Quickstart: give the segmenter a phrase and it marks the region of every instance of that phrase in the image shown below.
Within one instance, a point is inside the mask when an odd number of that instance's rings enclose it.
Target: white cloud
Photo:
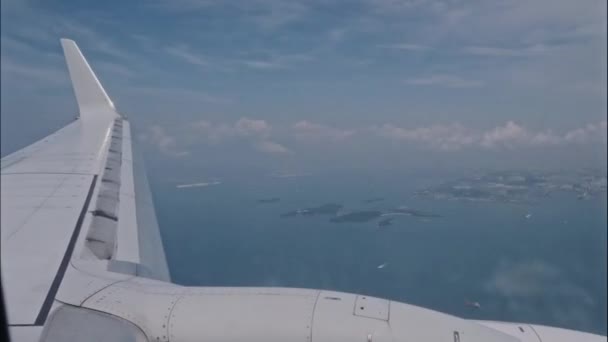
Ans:
[[[579,144],[598,142],[606,144],[606,120],[595,124],[589,124],[583,127],[568,131],[562,135],[557,134],[550,130],[539,132],[532,132],[525,128],[509,120],[504,126],[499,126],[483,134],[480,142],[481,146],[488,148],[499,147],[536,146],[545,146],[576,143]]]
[[[149,128],[149,135],[145,135],[152,143],[158,146],[160,150],[166,150],[175,146],[175,139],[171,136],[168,135],[162,127],[158,125],[154,125]]]
[[[271,141],[262,141],[254,143],[254,146],[258,151],[271,154],[287,154],[291,152],[291,151],[282,145],[278,143]]]
[[[149,128],[144,140],[156,146],[161,152],[166,153],[176,151],[178,146],[195,146],[199,144],[207,144],[216,145],[230,143],[234,146],[248,146],[259,152],[278,155],[293,153],[289,148],[274,140],[272,134],[275,130],[267,121],[243,117],[232,123],[224,122],[211,122],[203,119],[190,124],[175,128],[176,134],[168,134],[162,127],[155,125]],[[324,138],[333,139],[340,139],[346,137],[347,133],[337,134],[338,130],[332,130],[321,125],[310,124],[306,122],[301,122],[295,126],[305,130],[304,134],[321,134]],[[284,133],[295,128],[279,127]]]
[[[414,86],[435,86],[451,88],[467,88],[480,87],[484,85],[483,81],[462,78],[458,76],[441,74],[437,74],[424,77],[406,79],[405,82],[406,84]]]
[[[264,120],[243,117],[232,123],[221,122],[217,123],[201,120],[182,127],[177,134],[169,134],[160,126],[154,125],[147,132],[148,141],[165,153],[176,154],[177,146],[190,146],[202,143],[215,145],[232,142],[253,146],[256,150],[271,153],[290,153],[291,150],[274,140],[277,136],[281,137],[292,136],[296,142],[308,144],[322,144],[352,141],[351,139],[366,139],[373,136],[412,146],[448,152],[453,152],[465,149],[475,149],[498,150],[522,148],[538,148],[590,144],[607,144],[606,131],[606,121],[588,125],[560,133],[550,129],[534,131],[512,121],[486,130],[476,130],[458,123],[413,127],[400,127],[393,124],[376,125],[359,130],[333,127],[305,120],[299,121],[289,126],[274,126]]]
[[[277,142],[270,140],[272,129],[271,125],[264,120],[247,118],[243,117],[232,124],[228,123],[214,123],[204,120],[193,123],[190,127],[194,130],[194,135],[190,135],[192,143],[207,142],[213,144],[219,144],[229,142],[238,142],[252,147],[256,150],[260,152],[279,155],[293,153],[288,148]]]
[[[460,124],[440,125],[433,125],[428,127],[404,128],[389,124],[371,127],[371,131],[376,135],[390,140],[417,143],[431,148],[445,151],[462,149],[468,147],[475,147],[489,149],[536,147],[542,147],[573,144],[601,143],[606,144],[606,121],[588,125],[559,134],[550,129],[542,131],[532,131],[512,121],[504,124],[481,132],[470,129]]]
[[[177,145],[176,140],[173,136],[168,134],[162,126],[158,125],[154,125],[149,127],[147,131],[140,136],[141,140],[150,144],[154,146],[162,153],[169,156],[176,157],[184,157],[189,155],[189,152],[177,149]]]
[[[493,147],[501,145],[508,146],[519,143],[522,143],[529,140],[529,134],[522,126],[518,125],[511,121],[509,121],[503,126],[499,126],[483,134],[481,141],[481,146],[488,147]]]
[[[240,135],[245,136],[251,136],[264,137],[268,135],[271,131],[271,127],[266,121],[262,120],[245,118],[241,118],[236,122],[234,127]]]
[[[463,126],[459,124],[443,125],[435,125],[428,127],[421,127],[409,129],[398,127],[391,124],[385,124],[378,127],[372,127],[372,131],[378,135],[392,140],[419,143],[441,150],[457,150],[471,145],[476,142],[476,137]]]
[[[225,123],[214,123],[204,120],[197,121],[191,125],[191,127],[199,138],[202,137],[213,143],[220,143],[226,141],[237,139],[244,139],[261,140],[267,137],[270,133],[272,129],[271,125],[263,120],[245,118],[241,118],[233,124]]]
[[[338,129],[304,120],[296,123],[291,127],[295,132],[296,139],[301,141],[313,143],[321,143],[329,141],[336,142],[345,140],[351,137],[355,134],[355,131],[350,129]]]
[[[223,123],[219,124],[215,124],[205,120],[201,120],[192,124],[191,127],[195,135],[192,140],[199,140],[202,138],[206,139],[208,142],[216,144],[216,143],[220,143],[236,136],[236,132],[233,126],[228,124]]]
[[[569,131],[565,134],[564,139],[567,142],[583,143],[592,142],[603,142],[605,145],[607,142],[607,121],[603,121],[596,124],[589,124],[584,127],[576,129]]]

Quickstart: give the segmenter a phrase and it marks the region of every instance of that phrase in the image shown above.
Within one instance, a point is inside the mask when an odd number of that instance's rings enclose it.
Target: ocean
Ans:
[[[158,219],[173,281],[179,284],[194,286],[278,286],[327,289],[377,296],[420,306],[467,318],[535,323],[607,334],[606,260],[607,230],[606,195],[580,201],[574,194],[558,193],[534,203],[524,204],[455,201],[417,198],[412,193],[424,186],[436,184],[440,179],[420,176],[329,173],[288,177],[239,177],[200,187],[176,188],[178,182],[153,175],[151,183]],[[390,226],[378,228],[377,221],[334,223],[325,215],[281,217],[285,212],[322,205],[326,203],[342,204],[345,210],[385,210],[402,206],[439,215],[432,218],[397,216]],[[480,302],[479,310],[465,305],[466,300]],[[206,181],[192,178],[193,183]],[[263,203],[258,200],[277,198]]]

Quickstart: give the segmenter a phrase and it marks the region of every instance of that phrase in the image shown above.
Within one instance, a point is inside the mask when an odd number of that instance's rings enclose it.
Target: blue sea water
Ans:
[[[346,175],[328,174],[287,178],[258,177],[227,179],[218,185],[178,189],[175,182],[156,177],[151,178],[157,214],[173,281],[180,284],[198,286],[280,286],[327,289],[366,294],[405,302],[468,318],[538,323],[607,334],[606,260],[606,197],[580,201],[573,194],[557,194],[534,204],[514,204],[448,201],[415,198],[412,193],[423,186],[436,184],[440,179],[394,175]],[[379,230],[375,221],[363,223],[331,223],[327,216],[281,218],[280,214],[296,209],[316,206],[330,202],[342,204],[347,210],[370,209],[383,210],[405,205],[411,208],[439,214],[440,218],[397,217],[391,226]],[[482,304],[478,311],[464,304],[467,299]],[[277,203],[258,203],[258,199],[280,197]],[[364,203],[365,198],[383,197],[384,201]]]

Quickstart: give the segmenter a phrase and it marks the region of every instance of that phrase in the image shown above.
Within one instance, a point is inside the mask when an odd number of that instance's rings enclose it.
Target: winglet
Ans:
[[[86,116],[87,111],[102,109],[115,109],[114,105],[75,42],[69,39],[60,39],[75,94],[79,108],[80,113],[80,117]]]

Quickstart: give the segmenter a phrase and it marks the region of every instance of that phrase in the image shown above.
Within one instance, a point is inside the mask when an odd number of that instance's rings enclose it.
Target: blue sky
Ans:
[[[130,116],[151,163],[171,163],[195,168],[207,163],[221,168],[257,167],[265,171],[301,171],[329,166],[353,167],[390,161],[395,165],[428,167],[491,166],[548,166],[605,164],[606,126],[606,2],[601,0],[577,1],[563,0],[513,1],[385,0],[236,1],[218,0],[69,1],[3,0],[1,21],[2,119],[2,155],[38,139],[69,121],[77,112],[58,40],[65,36],[77,41],[120,111]]]

